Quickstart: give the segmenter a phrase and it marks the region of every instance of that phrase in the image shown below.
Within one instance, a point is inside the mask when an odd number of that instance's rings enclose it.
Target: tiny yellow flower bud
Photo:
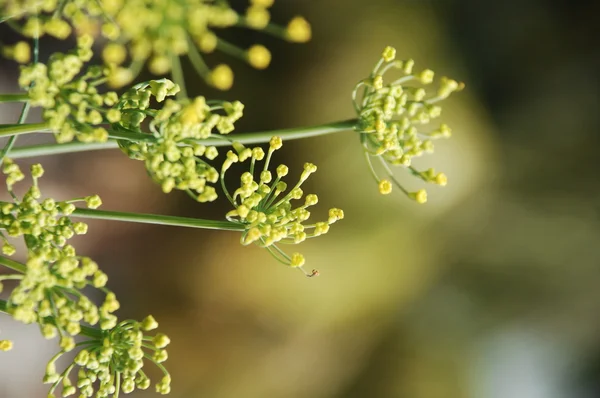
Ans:
[[[164,334],[160,333],[158,333],[152,340],[153,343],[155,347],[161,349],[166,347],[170,342],[170,341],[169,337]]]
[[[108,39],[113,41],[118,39],[120,35],[120,30],[117,24],[109,22],[104,24],[103,24],[101,28],[102,35]]]
[[[128,68],[121,67],[117,67],[111,69],[107,77],[109,86],[117,88],[124,86],[131,82],[134,78],[133,72]]]
[[[376,75],[373,79],[373,87],[377,90],[379,90],[383,88],[383,77],[380,75]]]
[[[16,250],[15,246],[7,242],[5,242],[2,247],[2,253],[8,256],[13,256],[16,251]]]
[[[291,257],[290,264],[291,267],[302,267],[305,263],[305,258],[299,253],[293,253]]]
[[[310,194],[306,196],[305,201],[305,206],[312,206],[317,204],[318,203],[318,199],[317,195],[314,194]]]
[[[224,91],[230,89],[233,84],[234,77],[233,72],[229,66],[224,64],[220,64],[214,68],[210,74],[210,83],[216,88]]]
[[[116,123],[120,121],[121,119],[121,112],[117,109],[111,109],[107,111],[106,116],[107,120],[111,123]]]
[[[41,164],[37,163],[38,164],[33,164],[30,169],[31,170],[31,174],[33,178],[39,178],[43,176],[44,172],[44,170]]]
[[[66,39],[71,33],[71,26],[67,22],[62,19],[58,18],[50,18],[44,25],[44,29],[46,33],[59,39],[62,40]]]
[[[0,340],[0,351],[8,351],[12,349],[13,347],[13,342],[9,340]]]
[[[402,68],[404,73],[408,75],[410,75],[412,72],[414,65],[414,61],[413,59],[409,59],[405,61],[404,60]]]
[[[255,160],[259,161],[263,160],[265,154],[264,153],[263,149],[259,147],[256,147],[252,149],[252,156]]]
[[[92,283],[94,287],[99,288],[103,287],[107,284],[108,279],[107,275],[101,271],[100,272],[99,270],[94,273],[94,277]]]
[[[436,175],[435,178],[434,182],[439,185],[442,186],[446,186],[448,181],[447,177],[444,173],[440,173]]]
[[[309,23],[302,17],[298,16],[295,17],[288,23],[286,31],[288,40],[294,42],[303,43],[309,41],[311,37],[311,27]]]
[[[281,164],[283,165],[279,165],[276,170],[278,178],[281,178],[287,175],[289,171],[289,168],[285,165]]]
[[[30,47],[28,43],[24,41],[20,41],[13,46],[7,46],[3,48],[3,54],[7,57],[15,60],[16,62],[24,64],[29,62],[31,58],[31,51]]]
[[[101,206],[102,204],[101,198],[97,195],[93,195],[85,198],[85,200],[87,207],[91,209],[95,209]]]
[[[379,181],[378,189],[379,187],[379,192],[384,195],[390,194],[392,191],[392,183],[388,180],[384,180],[386,179]]]
[[[383,58],[385,62],[390,62],[394,60],[396,55],[396,49],[390,46],[387,46],[384,50],[382,54],[382,58]]]
[[[204,154],[206,158],[210,160],[214,160],[218,155],[218,151],[216,147],[212,146],[211,146],[207,148],[206,149],[205,154]]]
[[[434,77],[434,73],[433,71],[429,69],[425,69],[418,75],[418,79],[420,80],[422,84],[429,84],[433,82]]]
[[[161,55],[155,56],[148,62],[148,68],[150,72],[156,75],[163,75],[167,73],[171,70],[171,63],[169,57]]]
[[[257,30],[264,29],[268,24],[270,19],[270,15],[268,10],[264,7],[258,6],[249,6],[246,12],[246,22],[248,26],[254,29],[259,29]]]
[[[277,150],[281,148],[283,144],[281,138],[277,136],[272,136],[269,142],[271,150]]]
[[[104,48],[102,53],[103,59],[105,63],[110,64],[120,65],[126,60],[127,52],[124,46],[118,43],[108,43]]]
[[[77,222],[73,224],[73,231],[78,235],[83,235],[87,233],[88,228],[87,224],[86,224],[82,222]]]
[[[60,344],[59,344],[63,351],[68,352],[72,350],[75,346],[75,343],[73,338],[69,336],[62,336],[60,340]]]
[[[209,53],[213,52],[216,48],[218,43],[218,38],[214,33],[210,32],[203,32],[201,36],[197,37],[195,41],[201,51],[205,53]]]
[[[266,184],[270,183],[272,179],[272,175],[270,171],[268,170],[263,170],[260,175],[260,179],[261,183],[265,183]]]
[[[247,58],[250,65],[257,69],[264,69],[268,67],[271,61],[271,54],[267,48],[261,45],[254,45],[250,47],[247,53]]]
[[[421,189],[415,192],[411,192],[407,195],[412,199],[415,200],[418,204],[423,204],[427,202],[427,192],[423,189]]]

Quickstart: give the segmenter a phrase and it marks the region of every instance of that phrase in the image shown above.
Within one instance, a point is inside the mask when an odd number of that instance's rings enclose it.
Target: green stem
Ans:
[[[0,94],[0,103],[9,102],[23,102],[28,101],[29,97],[27,93],[24,93],[20,94]]]
[[[105,149],[111,149],[118,148],[117,142],[113,140],[102,143],[95,142],[91,143],[76,142],[78,141],[61,144],[56,143],[25,146],[14,148],[10,151],[10,158],[14,159],[35,157],[40,156],[61,154],[83,152]]]
[[[21,273],[25,273],[27,268],[26,265],[20,263],[10,259],[6,257],[0,256],[0,265],[2,265],[13,270]]]
[[[42,132],[49,132],[49,127],[47,123],[30,123],[28,124],[4,124],[0,125],[0,138],[3,137],[24,134]]]
[[[77,208],[70,216],[91,219],[99,219],[117,221],[133,222],[149,224],[177,226],[206,229],[212,229],[236,231],[242,231],[245,229],[243,225],[239,225],[228,221],[222,221],[208,220],[184,217],[137,213],[108,211],[92,209],[87,209]]]
[[[226,135],[227,139],[213,138],[197,142],[207,145],[218,146],[227,146],[231,145],[231,141],[237,141],[247,145],[254,144],[268,143],[271,137],[275,135],[279,136],[285,141],[289,140],[307,138],[331,134],[344,131],[353,130],[358,122],[355,118],[343,121],[321,125],[305,127],[240,134],[230,134]],[[119,147],[115,141],[109,141],[104,143],[88,143],[74,142],[62,144],[46,144],[30,146],[26,146],[15,148],[10,151],[9,156],[14,159],[69,153],[81,152],[91,150],[109,149]],[[145,141],[153,140],[155,138],[148,134],[129,132],[122,132],[110,131],[110,137],[134,140],[141,137]],[[0,132],[2,127],[0,124]]]
[[[171,58],[171,71],[172,77],[175,83],[179,85],[180,90],[177,94],[177,99],[184,99],[188,97],[186,89],[184,76],[182,67],[180,61],[179,56],[173,55]]]
[[[13,147],[17,139],[18,135],[11,136],[6,144],[0,153],[0,163],[3,161],[7,153],[9,153]],[[27,117],[30,109],[30,102],[26,101],[23,106],[17,124],[23,124]]]

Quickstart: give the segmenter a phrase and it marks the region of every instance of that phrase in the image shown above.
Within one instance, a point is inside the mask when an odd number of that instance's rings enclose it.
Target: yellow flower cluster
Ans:
[[[62,396],[69,396],[79,392],[81,397],[117,397],[121,391],[126,394],[138,389],[145,390],[150,386],[150,380],[143,370],[144,358],[156,364],[163,371],[163,376],[159,382],[155,384],[156,391],[161,394],[168,394],[170,390],[171,377],[162,364],[169,357],[165,348],[171,341],[166,335],[159,333],[153,336],[147,336],[144,332],[151,331],[159,326],[152,316],[148,316],[141,322],[130,320],[121,322],[109,330],[102,331],[80,343],[83,348],[77,354],[70,365],[61,373],[56,372],[56,362],[67,350],[62,350],[52,358],[46,367],[44,382],[52,385],[48,398],[55,398],[54,390],[62,383]],[[75,384],[71,379],[76,373]]]
[[[118,105],[123,115],[120,125],[130,131],[142,132],[140,125],[146,118],[150,118],[149,128],[154,139],[150,141],[142,141],[136,142],[123,140],[119,143],[123,151],[131,158],[144,161],[147,169],[154,181],[161,185],[163,192],[168,193],[174,189],[186,191],[199,202],[214,201],[217,196],[215,189],[206,183],[215,183],[218,179],[218,172],[203,159],[212,160],[217,157],[219,151],[213,146],[206,146],[196,142],[217,135],[225,135],[233,131],[235,122],[243,115],[243,105],[239,102],[212,101],[208,103],[203,96],[192,99],[174,100],[165,98],[178,92],[178,86],[165,79],[138,85],[124,95]],[[160,109],[150,109],[150,95],[163,104]]]
[[[72,33],[72,25],[79,34],[95,34],[99,32],[109,40],[102,53],[106,63],[111,66],[108,83],[117,88],[131,82],[146,62],[152,74],[161,75],[170,72],[178,57],[188,55],[197,72],[210,84],[219,89],[226,90],[233,84],[233,73],[227,65],[221,64],[211,70],[204,62],[201,55],[219,51],[243,60],[257,69],[265,69],[271,62],[271,52],[259,43],[243,49],[218,37],[217,30],[238,26],[261,31],[294,42],[303,43],[311,39],[311,25],[303,18],[298,16],[291,19],[285,28],[272,24],[269,10],[275,0],[250,0],[245,12],[239,14],[225,1],[202,0],[73,0],[66,2],[51,0],[0,0],[0,14],[19,22],[11,24],[27,37],[40,37],[46,33],[63,40]],[[19,62],[27,62],[29,50],[25,42],[6,47],[3,52]],[[128,61],[128,66],[121,66]]]
[[[82,28],[93,24],[93,19],[99,17],[102,13],[99,2],[94,0],[77,0],[66,2],[60,2],[56,0],[0,0],[0,15],[5,18],[20,22],[18,24],[13,22],[12,26],[17,28],[23,35],[30,37],[41,37],[46,34],[61,39],[67,38],[72,32],[71,24]]]
[[[57,202],[50,198],[40,201],[41,193],[38,186],[38,180],[44,172],[40,164],[35,164],[30,167],[34,185],[19,199],[13,192],[13,184],[23,179],[24,175],[16,164],[6,158],[3,163],[3,171],[6,175],[8,190],[15,203],[0,202],[0,237],[4,242],[2,249],[4,255],[13,255],[17,249],[8,241],[4,233],[11,237],[23,236],[27,247],[27,261],[22,274],[1,275],[0,281],[6,279],[16,279],[20,283],[11,291],[7,304],[7,310],[15,319],[25,323],[40,323],[43,335],[47,338],[53,338],[58,332],[63,338],[61,344],[68,348],[74,345],[73,339],[65,335],[76,336],[80,331],[81,320],[91,325],[99,324],[102,329],[112,328],[118,319],[111,313],[120,307],[114,295],[104,287],[108,278],[91,259],[77,255],[74,248],[66,242],[76,234],[86,234],[88,225],[80,222],[73,223],[68,216],[76,209],[72,202],[85,201],[91,209],[100,205],[100,199],[96,196],[71,201]],[[79,291],[87,286],[92,286],[105,292],[107,298],[99,308]]]
[[[329,231],[329,226],[344,217],[343,211],[336,208],[330,209],[328,220],[305,225],[311,214],[306,208],[318,204],[318,197],[314,194],[304,195],[301,186],[317,168],[314,164],[306,163],[298,182],[290,190],[282,179],[288,174],[288,167],[282,164],[276,167],[275,177],[269,169],[272,154],[282,146],[281,138],[272,136],[267,154],[259,147],[249,149],[238,143],[234,143],[234,150],[230,150],[222,167],[220,177],[223,191],[235,209],[227,213],[226,218],[230,221],[244,226],[245,230],[241,238],[241,244],[246,245],[254,243],[266,248],[277,260],[292,267],[302,268],[306,260],[300,253],[294,253],[290,256],[278,247],[275,243],[300,243],[307,239],[323,235]],[[225,183],[225,174],[233,163],[249,161],[250,169],[241,175],[241,186],[231,194],[227,189]],[[304,198],[304,203],[293,208],[291,201]],[[257,162],[264,160],[262,170],[257,169]],[[312,274],[304,273],[309,276],[316,275],[316,270]]]
[[[90,36],[83,36],[78,39],[78,46],[76,50],[66,54],[56,53],[52,55],[47,64],[37,63],[22,67],[18,85],[27,90],[31,105],[43,107],[43,118],[55,134],[57,142],[62,143],[76,139],[83,142],[105,142],[108,138],[108,132],[101,125],[107,123],[114,123],[120,120],[121,115],[119,111],[111,108],[119,99],[115,92],[99,93],[97,88],[105,79],[105,71],[100,67],[90,67],[84,70],[84,64],[92,58],[92,40]]]
[[[395,59],[396,49],[387,46],[369,78],[359,82],[353,93],[353,99],[359,122],[356,128],[359,133],[368,163],[379,185],[380,194],[389,194],[392,190],[392,182],[411,198],[420,203],[425,203],[427,199],[425,190],[409,192],[395,179],[389,166],[401,166],[407,168],[415,176],[426,182],[444,186],[448,182],[444,173],[436,173],[432,168],[421,172],[411,166],[412,159],[434,151],[433,140],[451,135],[451,130],[445,123],[436,128],[428,130],[424,128],[441,115],[442,109],[439,103],[452,93],[464,89],[464,84],[442,76],[438,89],[432,92],[426,88],[434,81],[434,72],[428,69],[414,73],[414,63],[412,59],[401,61]],[[372,157],[379,161],[392,181],[379,178],[372,165]],[[393,70],[400,71],[403,76],[384,84],[384,75]]]

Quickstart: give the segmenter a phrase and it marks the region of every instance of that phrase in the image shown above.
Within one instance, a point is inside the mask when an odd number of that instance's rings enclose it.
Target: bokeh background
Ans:
[[[275,262],[265,250],[241,246],[236,233],[92,221],[89,234],[76,242],[79,251],[96,259],[106,272],[122,304],[121,317],[141,318],[151,312],[172,340],[167,363],[173,378],[172,398],[351,398],[374,397],[438,398],[587,398],[600,396],[600,160],[599,3],[595,1],[359,0],[277,0],[272,19],[283,22],[300,13],[312,22],[314,39],[307,45],[293,45],[256,33],[229,31],[224,35],[242,46],[265,42],[275,55],[271,67],[263,73],[226,58],[211,56],[209,63],[230,61],[237,76],[233,91],[217,93],[189,74],[190,94],[243,101],[247,110],[237,132],[311,125],[353,117],[350,94],[355,83],[368,74],[385,45],[396,46],[400,58],[414,57],[417,66],[467,82],[467,89],[445,102],[443,119],[454,128],[454,138],[438,143],[435,155],[422,158],[417,165],[444,170],[450,179],[447,188],[430,187],[429,204],[420,206],[398,194],[380,197],[363,161],[357,136],[351,132],[287,143],[277,156],[299,174],[305,160],[320,165],[305,189],[320,194],[317,216],[333,206],[345,209],[346,219],[332,227],[328,235],[301,245],[310,268],[319,268],[321,277],[309,279]],[[202,206],[177,193],[165,195],[146,176],[143,166],[114,150],[44,158],[43,192],[57,198],[99,193],[106,209],[222,219],[227,208],[223,202]],[[40,383],[46,362],[55,350],[55,342],[43,341],[35,327],[27,327],[0,316],[1,337],[15,340],[15,349],[0,355],[0,398],[44,398],[47,388]],[[16,65],[3,62],[0,77],[3,92],[16,92]],[[0,123],[14,123],[18,109],[4,104],[0,110]],[[42,58],[64,45],[43,41]],[[398,170],[399,178],[414,190],[422,185]],[[135,398],[156,396],[150,391],[132,394]],[[3,26],[0,35],[12,41],[11,33]],[[35,137],[24,137],[19,144],[31,144]]]

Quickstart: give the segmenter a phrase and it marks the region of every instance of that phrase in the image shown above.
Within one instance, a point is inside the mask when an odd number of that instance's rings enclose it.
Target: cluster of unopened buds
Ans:
[[[22,67],[19,79],[19,84],[22,88],[27,90],[30,103],[34,106],[40,106],[43,110],[43,117],[51,131],[55,133],[57,142],[64,143],[76,139],[83,142],[105,142],[108,138],[108,132],[102,125],[108,123],[115,123],[119,121],[121,116],[120,112],[113,108],[118,99],[117,92],[111,91],[100,94],[97,87],[106,81],[107,69],[99,66],[91,66],[84,69],[85,64],[92,59],[92,46],[93,42],[91,36],[85,35],[78,38],[78,44],[77,49],[66,54],[54,53],[47,63],[35,63]]]
[[[198,143],[213,137],[221,137],[233,131],[235,122],[243,115],[243,105],[238,101],[233,102],[221,101],[208,101],[202,96],[191,99],[174,100],[170,98],[179,92],[179,86],[166,79],[162,79],[137,85],[123,95],[118,104],[118,108],[124,116],[118,125],[112,126],[118,129],[120,125],[128,130],[145,134],[141,123],[150,118],[148,125],[151,141],[137,141],[119,140],[120,147],[131,158],[144,161],[148,172],[155,182],[161,185],[163,192],[168,193],[174,189],[183,190],[199,202],[213,201],[218,197],[215,188],[207,184],[218,182],[218,171],[207,162],[215,159],[218,155],[217,147]],[[152,95],[160,105],[160,109],[152,109],[150,102]]]
[[[310,218],[310,212],[306,209],[319,203],[317,195],[309,194],[305,196],[301,186],[317,168],[313,163],[306,163],[297,183],[291,188],[282,180],[289,172],[288,166],[281,164],[276,168],[275,177],[269,169],[273,153],[282,147],[282,139],[276,136],[271,138],[266,156],[262,148],[258,147],[251,149],[237,143],[232,144],[234,149],[229,151],[221,169],[220,179],[223,191],[234,209],[227,213],[226,218],[230,221],[245,226],[240,243],[247,245],[254,243],[267,249],[272,256],[282,263],[300,269],[308,276],[316,276],[318,272],[307,273],[302,267],[306,261],[300,253],[294,253],[290,256],[277,246],[277,243],[285,243],[298,244],[309,238],[313,238],[328,233],[330,225],[344,218],[343,210],[335,208],[330,209],[328,220],[309,224],[303,223]],[[240,178],[241,186],[230,194],[225,183],[225,173],[234,163],[250,161],[249,171],[244,172]],[[304,203],[293,208],[292,200],[301,201],[304,196]],[[257,162],[264,161],[263,168],[258,167]]]
[[[71,34],[74,27],[78,34],[92,34],[99,31],[107,41],[102,52],[105,63],[110,66],[109,83],[115,87],[122,87],[132,82],[144,65],[155,75],[164,75],[179,67],[179,57],[187,56],[197,72],[206,82],[219,89],[226,90],[232,86],[234,77],[231,68],[226,64],[220,64],[211,69],[203,59],[203,55],[219,51],[242,60],[257,69],[265,69],[271,63],[271,53],[263,44],[256,44],[244,49],[217,36],[217,30],[231,27],[241,27],[264,32],[291,42],[304,43],[311,39],[311,26],[303,17],[297,16],[292,18],[285,27],[272,23],[269,9],[274,5],[274,0],[251,0],[243,13],[238,13],[225,1],[201,0],[116,0],[100,2],[96,0],[80,0],[72,2],[62,2],[54,0],[0,0],[0,16],[12,20],[11,26],[27,37],[38,38],[46,34],[64,40]],[[12,46],[5,46],[3,54],[20,62],[28,62],[30,57],[30,46],[24,41]]]
[[[400,166],[408,169],[410,173],[426,182],[444,186],[448,182],[445,173],[437,173],[431,168],[422,172],[412,166],[412,159],[434,151],[433,140],[451,137],[451,129],[445,124],[441,124],[437,127],[428,129],[426,126],[441,115],[442,109],[438,104],[455,92],[464,89],[464,84],[442,76],[438,89],[431,93],[427,88],[434,80],[434,71],[427,69],[414,73],[414,60],[395,60],[396,50],[391,47],[387,47],[369,77],[358,83],[353,92],[354,107],[358,117],[358,123],[355,129],[359,132],[360,138],[368,165],[378,185],[380,193],[389,195],[394,184],[409,197],[420,203],[427,202],[427,195],[424,189],[413,192],[408,191],[396,178],[389,166]],[[384,77],[390,71],[399,71],[402,76],[385,84]],[[373,165],[374,158],[387,174],[387,178],[380,178]]]
[[[52,385],[48,397],[53,398],[57,387],[62,384],[62,396],[66,397],[75,394],[78,390],[81,397],[118,397],[120,392],[129,393],[137,389],[146,390],[150,385],[150,380],[143,370],[144,360],[148,360],[154,363],[163,373],[161,380],[155,384],[155,391],[161,394],[168,394],[170,390],[171,377],[162,364],[169,357],[165,348],[171,341],[166,335],[159,333],[153,336],[149,336],[144,333],[158,328],[158,324],[152,316],[148,316],[141,322],[132,320],[122,321],[109,329],[100,331],[96,330],[90,332],[82,342],[78,343],[79,350],[70,364],[61,372],[56,371],[56,361],[66,353],[71,351],[73,347],[64,348],[51,359],[46,367],[44,382]],[[74,384],[72,378],[76,378]]]
[[[118,396],[120,391],[127,393],[136,388],[145,389],[151,384],[142,369],[145,359],[155,363],[165,375],[156,385],[157,392],[167,394],[170,390],[170,376],[162,364],[168,357],[165,347],[170,343],[168,337],[160,333],[152,337],[145,336],[143,332],[155,329],[158,325],[152,316],[141,322],[131,321],[119,321],[114,313],[121,306],[115,295],[106,287],[108,276],[98,268],[98,264],[88,257],[78,255],[68,240],[75,235],[87,233],[87,225],[81,222],[72,222],[69,216],[76,210],[74,203],[83,202],[91,209],[99,208],[101,201],[97,195],[66,201],[56,201],[51,198],[43,199],[37,182],[45,172],[40,164],[31,165],[32,185],[20,199],[13,190],[14,185],[24,179],[25,175],[15,163],[5,158],[2,164],[2,170],[6,177],[6,185],[13,202],[0,202],[0,237],[3,241],[2,254],[11,257],[18,250],[8,240],[20,237],[25,241],[27,260],[22,264],[5,257],[0,258],[0,264],[16,272],[0,274],[0,293],[7,281],[17,283],[9,292],[8,299],[0,301],[0,310],[11,315],[13,319],[28,324],[37,323],[43,336],[48,339],[58,338],[60,350],[49,362],[44,381],[53,385],[48,396],[52,398],[58,385],[62,382],[62,396],[67,397],[79,390],[82,397],[101,397]],[[77,348],[81,349],[72,363],[61,373],[56,373],[55,364],[58,357]],[[84,293],[93,287],[104,293],[104,301],[98,306]],[[0,340],[0,351],[10,350],[14,344],[8,340]],[[73,385],[69,375],[78,366],[77,382]],[[86,339],[76,343],[82,337]]]

